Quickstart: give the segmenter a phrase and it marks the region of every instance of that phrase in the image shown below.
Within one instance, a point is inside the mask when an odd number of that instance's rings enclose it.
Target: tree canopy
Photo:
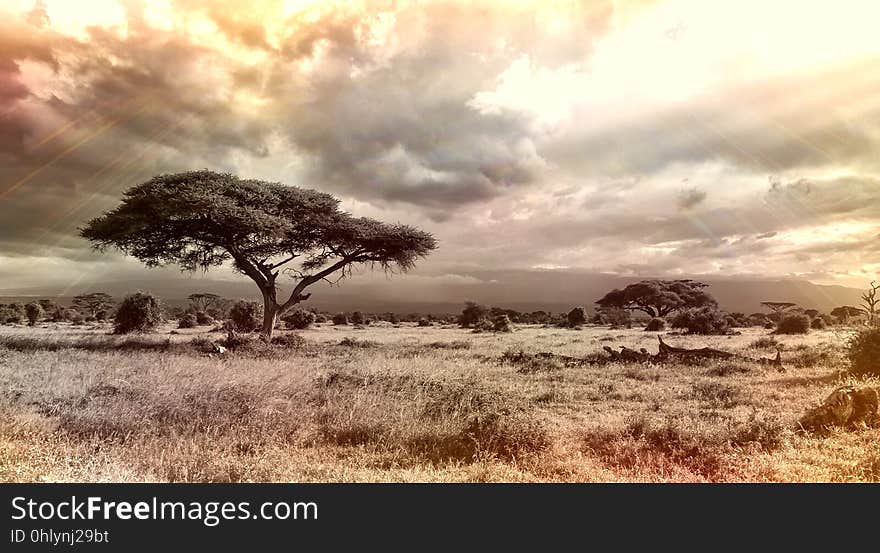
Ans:
[[[78,310],[91,316],[96,316],[98,312],[111,309],[115,306],[115,302],[112,296],[103,292],[92,292],[74,297],[71,304]]]
[[[770,301],[762,301],[760,304],[768,308],[775,313],[781,313],[793,307],[797,307],[797,304],[792,302]]]
[[[682,280],[646,280],[629,285],[622,289],[614,289],[595,302],[603,309],[618,308],[641,311],[652,317],[662,317],[683,309],[703,307],[717,307],[717,302],[709,293],[704,290],[708,285],[692,280],[684,279]]]
[[[293,186],[241,178],[233,175],[204,170],[157,176],[126,191],[121,204],[80,229],[80,234],[101,250],[112,247],[137,258],[150,267],[176,264],[186,271],[204,270],[227,263],[256,282],[264,298],[264,333],[270,338],[276,317],[310,296],[304,289],[338,272],[340,278],[350,273],[353,264],[376,265],[384,269],[406,271],[437,247],[431,234],[404,224],[388,224],[367,218],[357,218],[339,209],[339,200],[329,194]],[[283,270],[296,282],[286,301],[278,301],[277,279]]]

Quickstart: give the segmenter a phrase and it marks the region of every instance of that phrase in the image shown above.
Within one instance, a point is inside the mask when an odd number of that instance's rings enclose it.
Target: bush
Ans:
[[[470,325],[474,332],[491,332],[495,330],[495,326],[493,322],[485,318],[475,322]]]
[[[493,330],[496,332],[512,332],[511,320],[507,314],[499,314],[501,315],[496,315],[492,322],[493,326]]]
[[[851,337],[847,344],[847,356],[850,362],[850,373],[855,375],[876,376],[880,376],[880,328],[876,327],[861,330]]]
[[[262,306],[255,301],[240,300],[234,304],[229,313],[230,321],[234,330],[240,332],[252,332],[261,326]]]
[[[419,327],[428,327],[433,326],[431,321],[425,318],[420,318],[417,323]]]
[[[730,328],[726,313],[709,306],[705,307],[690,309],[678,313],[672,320],[672,327],[676,329],[684,329],[690,334],[713,335],[722,335],[730,333]]]
[[[775,331],[776,334],[782,334],[786,335],[795,334],[805,334],[809,331],[811,324],[809,317],[807,315],[798,313],[786,314],[779,322]]]
[[[826,322],[822,317],[817,317],[812,320],[810,324],[811,328],[818,330],[824,330],[827,326]]]
[[[281,317],[289,329],[307,329],[315,322],[316,318],[315,314],[310,311],[299,309],[295,309]]]
[[[44,315],[44,311],[41,305],[35,302],[30,302],[25,307],[25,311],[29,326],[34,326],[39,319]]]
[[[178,320],[178,328],[185,329],[198,327],[198,321],[196,315],[192,313],[186,313]]]
[[[587,319],[586,317],[586,313],[583,307],[578,306],[574,308],[568,313],[567,318],[568,326],[573,328],[581,326],[585,324]]]
[[[353,312],[350,320],[352,324],[357,325],[368,325],[370,321],[364,314],[359,311]]]
[[[459,325],[464,328],[471,327],[483,320],[487,319],[489,311],[487,308],[472,301],[468,301],[458,319]]]
[[[349,321],[347,315],[343,313],[336,313],[332,318],[332,323],[335,325],[348,325]]]
[[[65,314],[68,321],[75,325],[79,325],[84,323],[84,316],[74,309],[69,309]]]
[[[644,330],[654,332],[662,331],[666,329],[666,322],[664,319],[657,317],[650,319]]]
[[[144,332],[152,330],[162,322],[161,305],[159,299],[149,293],[137,292],[126,297],[119,306],[116,313],[114,323],[114,332],[118,334],[124,334],[132,332]]]
[[[95,314],[95,319],[98,321],[105,321],[109,319],[110,318],[110,314],[108,310],[98,310]]]
[[[204,311],[197,311],[195,314],[196,320],[198,325],[203,326],[207,326],[215,324],[215,319]]]
[[[315,313],[315,322],[316,324],[320,323],[324,323],[328,322],[328,318],[325,314],[321,313],[317,313],[316,315]]]
[[[629,310],[619,308],[610,308],[604,309],[597,313],[597,318],[602,324],[606,324],[612,327],[631,327],[632,321],[632,316]]]
[[[22,313],[17,310],[10,307],[0,307],[0,324],[14,324],[21,323],[24,317]]]

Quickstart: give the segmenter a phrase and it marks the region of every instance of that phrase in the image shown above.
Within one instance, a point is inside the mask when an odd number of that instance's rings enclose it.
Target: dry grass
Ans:
[[[746,362],[707,362],[698,366],[596,363],[602,345],[656,349],[656,335],[640,331],[588,327],[578,331],[524,326],[509,334],[474,333],[450,327],[420,327],[405,324],[398,327],[337,327],[326,325],[284,336],[273,345],[250,340],[222,356],[212,352],[211,343],[224,337],[201,328],[129,337],[111,336],[105,327],[0,327],[0,481],[877,481],[880,477],[880,430],[842,431],[819,437],[794,432],[796,419],[842,381],[845,364],[838,345],[842,336],[831,330],[767,341],[765,331],[751,330],[734,337],[667,337],[675,345],[707,345],[755,357],[780,347],[788,373]],[[573,363],[571,357],[588,357],[589,363]]]

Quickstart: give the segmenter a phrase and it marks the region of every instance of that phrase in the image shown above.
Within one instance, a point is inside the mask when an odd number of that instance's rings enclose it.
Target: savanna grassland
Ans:
[[[513,333],[476,333],[455,327],[375,326],[360,328],[322,324],[270,346],[256,341],[224,354],[211,353],[206,339],[219,340],[224,334],[203,328],[127,336],[110,335],[110,326],[74,326],[65,323],[0,328],[0,481],[801,481],[880,481],[880,429],[836,430],[821,436],[797,432],[797,419],[838,385],[850,381],[842,351],[847,330],[815,330],[805,336],[779,336],[775,345],[766,330],[744,329],[739,336],[692,337],[663,334],[669,344],[691,347],[710,346],[754,357],[772,357],[780,347],[786,372],[747,361],[708,361],[695,364],[566,363],[557,359],[514,355],[517,351],[597,357],[603,346],[657,349],[657,333],[595,326],[577,330],[518,325]]]

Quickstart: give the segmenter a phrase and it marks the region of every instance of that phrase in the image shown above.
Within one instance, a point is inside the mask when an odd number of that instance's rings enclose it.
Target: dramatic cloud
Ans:
[[[15,0],[0,16],[0,289],[57,284],[59,272],[83,278],[100,271],[138,271],[132,262],[90,251],[75,228],[115,204],[124,189],[157,173],[204,167],[334,192],[355,213],[420,225],[437,234],[442,248],[420,269],[435,286],[465,272],[488,268],[567,268],[637,275],[686,274],[802,276],[828,282],[857,283],[880,272],[877,238],[880,233],[880,82],[876,77],[880,43],[876,38],[877,7],[870,1],[846,0],[834,4],[748,1],[727,5],[692,0],[548,2],[321,2],[317,1],[97,0],[87,7],[64,0]]]

